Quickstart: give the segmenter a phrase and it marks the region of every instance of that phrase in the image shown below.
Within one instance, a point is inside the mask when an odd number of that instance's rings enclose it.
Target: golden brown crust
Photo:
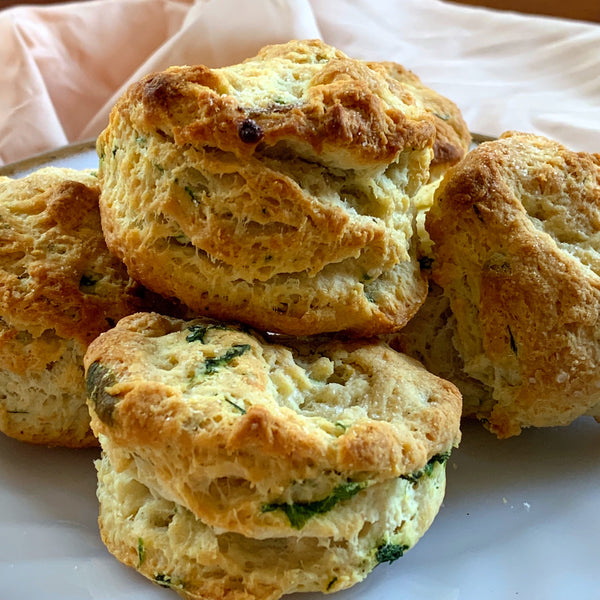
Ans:
[[[153,314],[140,314],[127,317],[92,343],[85,358],[91,403],[92,426],[96,434],[106,437],[103,447],[117,464],[134,456],[142,464],[151,465],[152,476],[168,489],[167,497],[175,497],[204,518],[200,491],[216,480],[247,481],[252,491],[272,501],[295,481],[325,478],[331,488],[350,479],[385,480],[422,469],[432,456],[448,451],[459,440],[460,395],[454,386],[429,374],[419,364],[378,342],[332,341],[314,345],[298,340],[287,346],[269,343],[234,326],[205,320],[181,321]],[[194,339],[194,331],[203,331],[202,340]]]
[[[470,147],[471,141],[471,134],[459,108],[455,103],[424,84],[417,75],[398,63],[385,61],[380,63],[388,72],[391,76],[399,82],[402,89],[411,93],[420,104],[432,115],[436,129],[436,136],[433,148],[434,153],[430,168],[433,177],[440,177],[449,167],[454,165],[464,158]]]
[[[457,325],[455,340],[465,362],[465,371],[492,388],[495,403],[490,414],[478,414],[500,438],[520,433],[522,427],[566,424],[586,413],[600,400],[598,313],[600,309],[600,246],[597,241],[600,218],[600,154],[574,153],[557,143],[538,136],[512,133],[495,142],[483,143],[448,173],[437,192],[435,204],[427,216],[427,228],[434,243],[433,277],[449,297]]]
[[[309,145],[314,155],[327,156],[349,168],[392,162],[406,147],[424,148],[431,144],[432,124],[426,115],[416,110],[410,97],[406,103],[389,88],[390,82],[373,71],[367,63],[351,59],[339,51],[316,40],[269,46],[241,65],[242,77],[252,77],[253,71],[243,66],[266,64],[274,70],[294,67],[294,77],[298,80],[310,78],[310,82],[296,102],[290,103],[279,102],[265,90],[269,102],[264,106],[246,105],[244,95],[237,100],[231,90],[240,75],[230,69],[211,70],[204,66],[173,67],[164,72],[151,74],[131,87],[124,98],[117,103],[117,109],[142,130],[160,130],[182,147],[186,144],[216,147],[242,158],[249,158],[261,144],[271,147],[284,140]],[[314,64],[321,64],[322,68],[315,70]]]
[[[99,185],[96,177],[90,173],[49,167],[19,180],[0,178],[0,219],[2,224],[0,251],[0,314],[11,326],[38,334],[50,328],[65,339],[74,338],[85,345],[120,318],[140,308],[142,303],[136,296],[137,285],[129,279],[125,266],[108,252],[102,234],[98,209]]]
[[[125,315],[145,307],[170,308],[170,303],[160,300],[129,278],[126,267],[109,252],[103,238],[98,207],[99,187],[97,178],[92,172],[48,167],[20,179],[0,178],[0,430],[12,437],[32,443],[76,447],[98,445],[90,429],[86,403],[83,367],[83,355],[90,341]]]
[[[302,335],[327,331],[351,330],[364,335],[400,329],[414,313],[426,295],[426,282],[420,271],[416,253],[414,196],[428,179],[435,133],[434,119],[411,94],[399,92],[399,83],[383,68],[349,58],[319,41],[304,41],[268,47],[252,59],[226,68],[174,67],[135,83],[113,108],[108,128],[99,136],[102,223],[109,248],[125,262],[134,277],[159,293],[176,296],[199,314],[247,322],[261,329]]]

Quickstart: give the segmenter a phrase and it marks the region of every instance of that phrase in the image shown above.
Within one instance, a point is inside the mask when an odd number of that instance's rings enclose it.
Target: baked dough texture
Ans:
[[[524,133],[508,132],[496,141],[488,142],[471,151],[461,163],[449,170],[437,191],[435,202],[427,216],[426,225],[433,243],[432,279],[444,289],[453,317],[451,341],[463,360],[465,373],[488,390],[478,406],[465,401],[465,411],[480,418],[500,439],[519,434],[523,427],[566,425],[581,415],[600,415],[600,154],[575,153],[551,139]]]
[[[441,287],[430,280],[428,296],[413,319],[400,331],[384,337],[392,348],[417,360],[430,372],[455,384],[462,394],[462,417],[474,418],[491,412],[493,401],[490,387],[465,373],[464,362],[455,344],[456,320],[450,306],[450,300]]]
[[[123,264],[110,254],[103,240],[98,207],[99,186],[97,178],[92,172],[48,167],[20,179],[0,177],[0,430],[11,437],[33,443],[79,447],[98,444],[89,427],[83,366],[83,356],[90,341],[124,316],[144,307],[142,288],[130,279]]]
[[[418,192],[430,181],[432,157],[443,169],[464,153],[465,124],[451,102],[437,98],[445,113],[435,118],[434,93],[398,65],[358,61],[317,40],[269,46],[241,64],[215,69],[199,66],[173,67],[135,82],[114,106],[108,126],[99,137],[102,223],[109,248],[126,263],[133,277],[163,295],[177,297],[200,315],[249,323],[258,329],[300,335],[347,330],[364,336],[400,329],[414,314],[426,296],[427,283],[418,266],[416,224]]]
[[[103,458],[99,468],[100,523],[104,542],[115,556],[155,581],[179,582],[175,588],[187,598],[274,598],[296,591],[335,591],[361,581],[376,564],[401,555],[424,534],[438,511],[444,492],[444,464],[452,448],[458,444],[461,400],[456,386],[427,372],[420,364],[378,341],[263,336],[238,325],[204,318],[184,321],[150,312],[126,317],[90,345],[85,358],[92,427],[102,444]],[[143,564],[139,557],[138,540],[143,540]]]

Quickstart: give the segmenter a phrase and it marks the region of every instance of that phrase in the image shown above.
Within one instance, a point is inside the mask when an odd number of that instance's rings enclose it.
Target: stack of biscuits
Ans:
[[[185,320],[149,312],[127,317],[92,343],[85,357],[92,426],[104,451],[98,465],[101,533],[105,544],[122,562],[188,598],[274,599],[295,591],[339,591],[363,579],[378,563],[395,561],[425,533],[440,508],[445,488],[445,462],[460,438],[461,398],[457,388],[374,336],[395,332],[411,319],[428,294],[427,276],[421,270],[416,222],[444,170],[465,156],[470,136],[456,106],[430,90],[398,64],[357,61],[317,40],[265,47],[256,57],[226,68],[174,67],[136,82],[115,105],[108,126],[98,139],[101,223],[108,247],[126,266],[130,275],[155,292],[181,300],[197,317]]]
[[[600,416],[599,329],[596,306],[599,301],[600,156],[574,153],[543,137],[513,133],[469,151],[471,137],[458,108],[397,63],[358,61],[316,39],[269,46],[241,64],[215,69],[202,66],[175,66],[134,83],[116,103],[98,142],[99,172],[43,171],[20,181],[0,180],[4,243],[0,275],[8,283],[0,299],[0,359],[6,384],[0,391],[0,427],[11,436],[40,443],[101,446],[98,473],[99,524],[104,544],[119,560],[188,599],[272,600],[297,591],[337,592],[362,580],[377,564],[396,561],[426,533],[443,501],[447,458],[460,441],[460,416],[475,417],[500,438],[518,434],[523,427],[566,424],[583,414]],[[48,404],[43,420],[32,408]]]

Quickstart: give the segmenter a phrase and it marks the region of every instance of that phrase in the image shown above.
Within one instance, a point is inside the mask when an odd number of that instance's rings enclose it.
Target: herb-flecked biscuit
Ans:
[[[99,186],[97,178],[92,172],[48,167],[20,179],[0,177],[0,430],[11,437],[34,443],[78,447],[98,444],[89,427],[89,414],[86,404],[83,356],[90,341],[125,315],[140,310],[140,287],[130,279],[123,264],[110,254],[103,240],[98,207]]]
[[[459,439],[460,395],[453,385],[428,373],[421,365],[379,341],[301,339],[278,336],[267,338],[238,325],[203,318],[185,321],[152,313],[139,313],[125,318],[91,344],[85,358],[92,425],[101,442],[105,460],[99,468],[100,521],[106,545],[118,558],[156,581],[166,577],[187,597],[221,598],[225,591],[233,598],[276,597],[287,592],[342,589],[362,579],[388,553],[401,553],[413,546],[430,525],[443,499],[445,461]],[[158,505],[171,514],[155,530],[153,514]],[[135,510],[121,506],[123,493],[137,499]],[[143,543],[146,566],[139,564],[139,539]],[[184,550],[175,535],[190,540]],[[283,554],[273,562],[272,553]]]
[[[432,278],[444,289],[454,319],[452,345],[460,352],[466,374],[481,383],[488,394],[482,394],[480,406],[466,405],[470,414],[474,414],[501,438],[519,434],[523,427],[566,425],[584,413],[600,417],[600,190],[600,155],[574,152],[551,139],[524,133],[508,132],[500,139],[480,145],[447,173],[436,193],[435,203],[427,215],[426,226],[433,242]]]
[[[405,496],[388,496],[387,502],[392,508],[380,519],[368,523],[353,537],[338,539],[324,536],[302,535],[256,538],[209,526],[184,507],[162,496],[133,477],[129,469],[117,471],[104,453],[102,460],[97,462],[98,475],[99,523],[102,538],[109,551],[125,564],[136,569],[146,577],[161,586],[170,588],[188,600],[275,600],[287,593],[318,591],[328,593],[345,589],[363,580],[376,565],[397,560],[415,544],[432,523],[442,502],[445,489],[445,469],[443,463],[434,463],[429,471],[415,482],[408,484]]]
[[[241,64],[215,69],[199,66],[174,67],[148,76],[131,86],[113,108],[108,126],[97,139],[102,186],[101,209],[107,246],[126,263],[132,276],[159,293],[177,297],[199,314],[248,323],[260,329],[298,335],[345,330],[371,335],[399,329],[412,317],[426,296],[427,284],[417,260],[416,196],[428,181],[437,133],[435,119],[424,103],[383,64],[355,60],[318,40],[269,46]]]

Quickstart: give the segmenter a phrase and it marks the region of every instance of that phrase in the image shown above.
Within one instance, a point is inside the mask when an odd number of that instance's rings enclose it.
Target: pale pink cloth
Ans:
[[[358,58],[396,60],[416,72],[429,85],[458,103],[472,131],[495,135],[512,128],[547,135],[580,150],[600,152],[600,27],[592,24],[466,7],[433,0],[127,0],[96,0],[48,6],[21,6],[0,11],[0,165],[72,142],[93,138],[105,127],[111,106],[128,84],[147,73],[175,64],[201,63],[213,67],[234,63],[254,54],[262,45],[316,36]]]

